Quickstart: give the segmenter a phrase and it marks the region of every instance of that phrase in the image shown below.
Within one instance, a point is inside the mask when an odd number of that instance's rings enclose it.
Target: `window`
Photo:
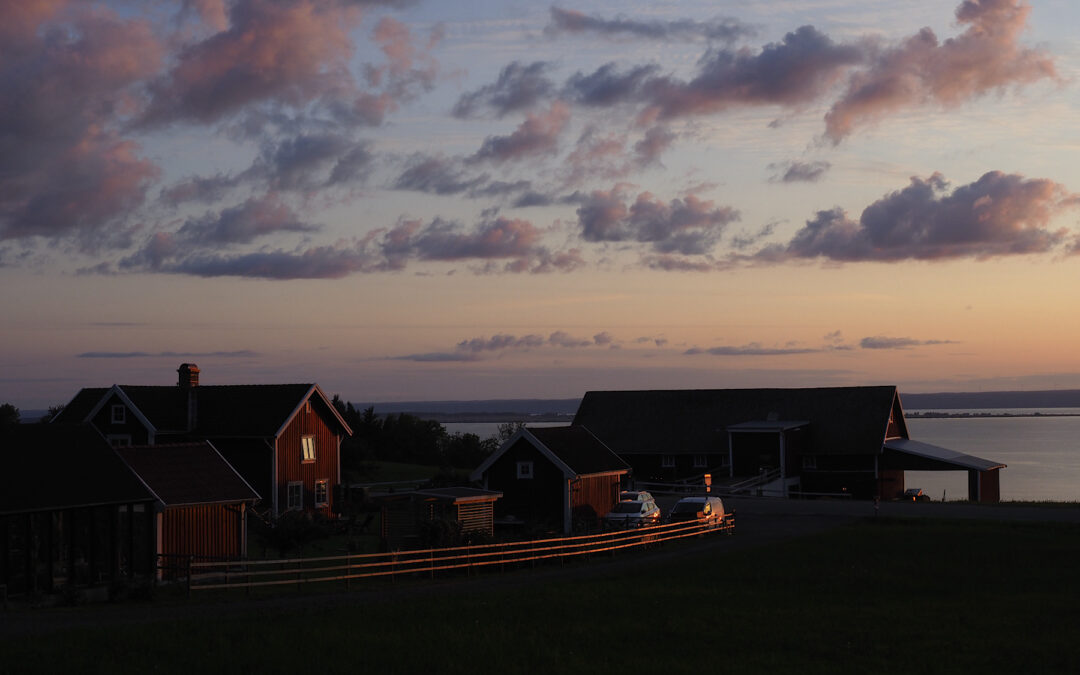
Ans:
[[[674,455],[665,454],[661,456],[661,467],[666,468],[674,468],[676,465],[676,463]]]
[[[109,443],[113,448],[127,447],[131,445],[131,436],[129,435],[110,434],[106,437]]]
[[[328,479],[320,479],[315,482],[314,503],[316,508],[326,508],[328,505]]]
[[[532,479],[534,475],[533,472],[534,467],[532,461],[519,461],[517,464],[517,478],[522,479]]]
[[[816,457],[812,456],[803,456],[802,459],[802,469],[810,469],[812,470],[817,468],[816,463]]]
[[[303,508],[303,484],[300,482],[290,482],[287,486],[287,510],[299,510]]]
[[[111,415],[110,419],[112,424],[124,424],[126,420],[126,408],[122,405],[111,405]]]
[[[315,445],[313,436],[302,436],[302,461],[307,462],[315,461]]]
[[[704,468],[708,466],[707,461],[706,455],[702,454],[695,454],[693,460],[693,466],[696,468]]]

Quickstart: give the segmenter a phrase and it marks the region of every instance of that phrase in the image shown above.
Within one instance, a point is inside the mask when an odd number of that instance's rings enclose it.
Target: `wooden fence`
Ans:
[[[494,568],[498,569],[555,560],[561,560],[626,549],[651,546],[667,541],[716,533],[733,533],[735,526],[734,514],[726,514],[722,520],[711,524],[697,521],[618,530],[597,534],[497,544],[312,558],[220,562],[210,561],[190,561],[188,569],[188,592],[217,589],[261,587],[343,581],[348,588],[350,580],[413,575],[434,575],[438,572],[463,570],[469,573]]]

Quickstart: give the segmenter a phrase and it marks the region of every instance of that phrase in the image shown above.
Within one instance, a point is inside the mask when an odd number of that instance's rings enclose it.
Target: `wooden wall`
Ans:
[[[222,557],[237,558],[242,554],[243,521],[244,515],[242,502],[236,504],[216,504],[167,507],[162,514],[161,525],[161,554],[168,556]]]
[[[571,485],[571,508],[572,518],[576,521],[584,521],[591,527],[597,526],[597,520],[607,514],[619,500],[621,474],[586,476],[573,481]]]
[[[313,402],[309,408],[304,405],[276,441],[277,463],[277,504],[279,514],[287,509],[287,486],[289,482],[299,481],[303,483],[303,510],[314,510],[315,481],[323,479],[328,481],[327,499],[330,513],[334,511],[334,486],[339,483],[339,436],[328,424],[324,417],[328,412],[319,413],[320,405]],[[302,436],[315,436],[315,462],[302,461]]]

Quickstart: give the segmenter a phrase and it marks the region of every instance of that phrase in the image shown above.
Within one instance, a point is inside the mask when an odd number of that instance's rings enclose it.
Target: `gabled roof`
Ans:
[[[258,500],[259,496],[210,443],[205,442],[148,446],[132,446],[115,449],[117,453],[161,502],[167,506],[220,503],[251,502]]]
[[[191,434],[204,437],[277,437],[309,399],[325,413],[325,417],[344,434],[351,435],[351,430],[318,385],[307,383],[268,385],[202,385],[188,388],[166,386],[115,385],[111,388],[94,388],[81,390],[56,418],[57,423],[84,422],[115,392],[121,393],[158,434]],[[188,430],[189,396],[196,404],[195,429]]]
[[[0,513],[28,512],[77,507],[152,502],[154,497],[124,463],[97,431],[88,425],[19,424],[0,432],[0,463],[4,477],[0,497]]]
[[[607,446],[584,427],[577,426],[522,428],[491,455],[471,474],[471,480],[479,480],[489,467],[520,440],[530,443],[560,469],[568,480],[587,475],[628,472],[630,467]]]
[[[745,423],[763,423],[773,420],[807,421],[807,452],[837,454],[880,454],[886,435],[890,412],[898,401],[896,386],[850,387],[790,389],[649,390],[641,391],[592,391],[585,394],[574,420],[573,425],[584,425],[617,453],[661,452],[665,453],[718,451],[728,449],[728,431],[755,427]]]

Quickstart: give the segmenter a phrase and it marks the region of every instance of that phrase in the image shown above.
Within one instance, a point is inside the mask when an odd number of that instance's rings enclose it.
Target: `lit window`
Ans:
[[[289,482],[287,488],[287,510],[299,510],[303,508],[303,486],[301,482]]]
[[[661,466],[664,468],[674,468],[676,464],[675,456],[673,455],[666,454],[661,456]]]
[[[320,479],[315,482],[314,502],[316,508],[325,508],[328,504],[328,481],[325,479]]]
[[[302,439],[302,461],[306,462],[315,460],[315,445],[313,436],[304,436]]]
[[[706,455],[702,454],[695,454],[693,461],[693,466],[696,468],[703,468],[707,467],[707,460]]]
[[[533,478],[533,461],[519,461],[517,464],[517,478],[522,479],[529,479]]]
[[[126,408],[122,405],[111,405],[111,424],[124,424],[126,420]]]

